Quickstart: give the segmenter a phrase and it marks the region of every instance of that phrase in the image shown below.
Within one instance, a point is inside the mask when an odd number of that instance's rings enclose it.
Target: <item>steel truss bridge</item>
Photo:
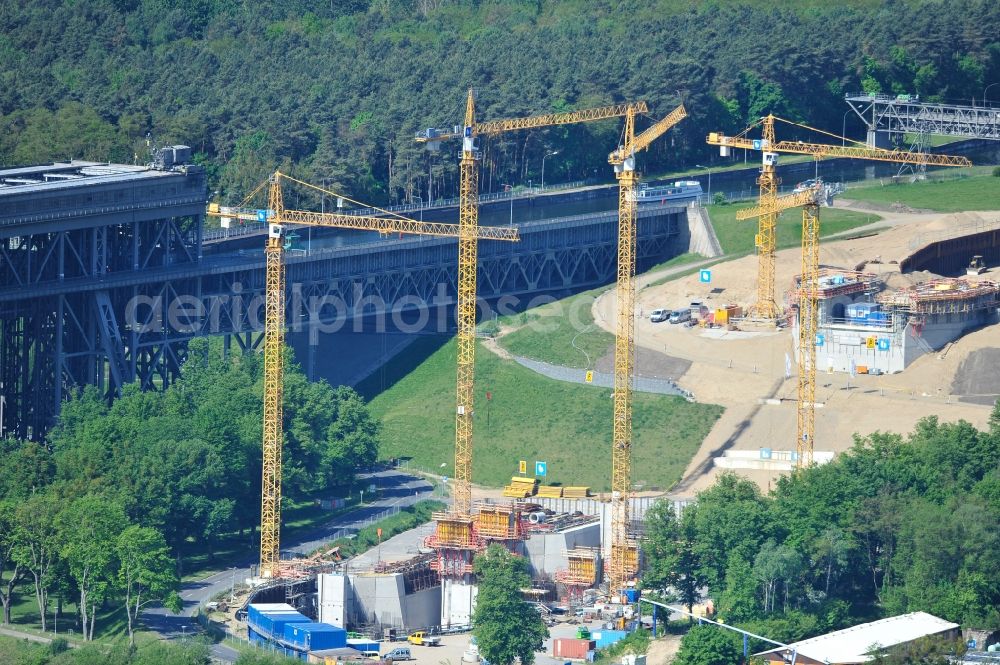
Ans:
[[[921,102],[915,96],[903,95],[899,96],[885,95],[849,94],[844,98],[848,105],[868,127],[868,144],[877,147],[886,147],[892,140],[905,134],[924,135],[939,135],[1000,140],[1000,106],[968,106]]]
[[[256,348],[263,327],[264,249],[236,249],[231,242],[203,248],[204,174],[177,174],[172,186],[117,205],[85,206],[66,199],[67,209],[34,215],[31,203],[0,206],[0,393],[6,398],[2,431],[23,438],[40,438],[53,423],[63,401],[83,386],[95,386],[109,398],[134,381],[144,389],[162,389],[177,380],[191,338],[218,334],[244,351]],[[457,250],[453,238],[380,238],[370,233],[371,242],[345,247],[286,253],[289,329],[326,329],[345,320],[368,322],[389,315],[429,329],[442,319],[453,330],[453,308],[456,290]],[[518,308],[517,298],[589,288],[615,281],[617,213],[607,212],[523,224],[520,243],[482,243],[479,252],[479,296],[482,303]],[[639,210],[637,262],[640,270],[687,250],[685,210],[679,206]]]

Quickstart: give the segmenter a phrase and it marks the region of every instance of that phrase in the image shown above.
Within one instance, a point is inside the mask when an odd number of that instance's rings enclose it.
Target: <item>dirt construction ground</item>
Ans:
[[[708,435],[673,494],[686,498],[711,485],[718,472],[712,461],[726,450],[795,450],[796,419],[796,369],[790,330],[729,331],[650,322],[644,315],[636,323],[636,345],[641,348],[691,363],[678,382],[701,402],[722,404],[727,410]],[[1000,325],[993,325],[967,335],[936,353],[924,355],[900,374],[877,376],[820,373],[817,378],[815,451],[843,452],[852,445],[853,437],[878,430],[908,433],[920,418],[933,414],[946,421],[967,420],[979,428],[986,425],[1000,383],[991,360],[1000,359]],[[921,245],[981,224],[997,224],[1000,212],[912,214],[889,212],[870,229],[855,229],[852,234],[866,237],[826,241],[821,245],[820,265],[851,269],[866,261],[865,271],[881,274],[892,288],[935,277],[927,273],[900,275],[896,263]],[[755,299],[757,256],[749,256],[713,265],[710,284],[700,284],[697,273],[654,286],[645,286],[662,277],[658,274],[643,275],[639,280],[638,308],[645,313],[660,307],[675,308],[703,299],[710,308],[731,303],[746,305]],[[800,268],[800,250],[795,248],[776,253],[776,294],[779,305]],[[612,289],[593,303],[594,321],[612,333],[616,301]],[[781,472],[738,469],[737,473],[753,479],[766,491]],[[995,266],[981,278],[999,280]]]
[[[469,634],[443,635],[440,645],[435,647],[410,647],[414,660],[409,662],[413,665],[463,665],[462,656],[469,643]],[[545,642],[544,651],[536,654],[535,662],[539,665],[562,665],[567,662],[565,658],[557,658],[552,655],[552,639],[563,637],[575,637],[577,624],[558,624],[549,628],[550,636]],[[651,643],[647,658],[647,665],[664,665],[672,659],[679,647],[680,636],[668,636]],[[585,625],[592,630],[600,630],[600,623],[593,622]],[[386,650],[392,645],[385,645]]]

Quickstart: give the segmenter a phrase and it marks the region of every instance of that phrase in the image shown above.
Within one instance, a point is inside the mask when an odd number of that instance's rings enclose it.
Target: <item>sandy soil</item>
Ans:
[[[677,635],[670,635],[651,642],[647,654],[647,665],[665,665],[673,660],[680,648],[681,636]]]
[[[712,484],[717,473],[711,460],[727,449],[756,450],[762,447],[794,451],[796,382],[792,341],[789,330],[723,331],[651,323],[643,317],[636,324],[636,346],[692,362],[678,382],[700,402],[723,404],[727,409],[701,446],[674,493],[684,498]],[[960,402],[952,389],[958,368],[969,355],[980,349],[1000,347],[1000,326],[992,326],[967,335],[939,353],[926,355],[900,374],[889,376],[859,376],[849,381],[845,374],[820,374],[817,379],[816,451],[842,452],[852,445],[854,434],[866,435],[878,430],[908,432],[918,419],[932,414],[949,421],[964,419],[980,427],[985,426],[991,409],[988,405]],[[890,212],[870,229],[877,235],[823,243],[820,264],[851,269],[865,262],[865,270],[885,276],[893,287],[927,279],[929,275],[899,275],[896,263],[922,244],[971,225],[995,222],[1000,213],[914,214]],[[711,284],[700,284],[696,274],[646,288],[657,276],[640,277],[637,305],[644,313],[658,307],[675,308],[700,299],[710,307],[734,303],[746,304],[754,300],[757,266],[755,255],[714,265]],[[776,285],[779,304],[800,268],[800,251],[796,248],[776,253]],[[593,303],[594,321],[612,333],[615,310],[613,292],[607,292]],[[779,474],[765,471],[739,471],[767,489]],[[786,379],[786,357],[793,375]],[[983,276],[997,280],[996,270]]]

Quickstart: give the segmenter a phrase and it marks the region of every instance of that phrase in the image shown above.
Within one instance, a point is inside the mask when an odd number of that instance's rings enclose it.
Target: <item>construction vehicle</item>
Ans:
[[[638,175],[635,170],[636,154],[645,149],[656,139],[688,115],[682,104],[640,134],[635,135],[635,109],[627,109],[622,144],[608,157],[619,183],[619,225],[618,229],[616,301],[617,307],[614,366],[612,456],[612,519],[609,576],[609,595],[621,594],[628,581],[639,572],[638,544],[629,533],[631,488],[632,398],[635,352],[634,337],[637,195]]]
[[[776,120],[816,132],[826,133],[808,126],[768,115],[733,137],[714,132],[709,134],[707,141],[710,145],[719,145],[721,156],[727,156],[732,148],[759,150],[763,153],[758,206],[738,213],[737,220],[758,216],[758,271],[757,302],[751,308],[757,317],[775,319],[779,313],[774,298],[774,236],[778,214],[783,209],[803,204],[801,273],[799,287],[799,327],[798,406],[796,440],[797,465],[803,468],[812,464],[815,441],[815,334],[818,323],[819,261],[819,194],[825,192],[821,181],[779,200],[776,194],[778,181],[774,174],[778,153],[808,154],[817,159],[828,157],[842,157],[909,164],[961,167],[972,166],[966,157],[873,148],[864,144],[847,145],[845,137],[834,137],[844,140],[844,145],[830,145],[797,141],[775,141],[774,125]],[[758,125],[762,128],[762,139],[750,139],[745,136]]]
[[[268,184],[268,204],[265,210],[251,210],[240,207],[225,210],[214,204],[209,206],[208,215],[246,220],[265,220],[268,224],[268,237],[265,249],[266,274],[265,285],[263,449],[260,563],[259,575],[265,578],[280,577],[281,456],[284,436],[282,411],[285,310],[285,284],[283,258],[286,246],[287,225],[294,224],[406,234],[460,237],[459,225],[416,221],[385,211],[386,217],[363,216],[290,210],[286,210],[283,203],[282,181],[289,181],[333,196],[337,194],[276,171],[267,182],[260,185],[244,200],[244,205]],[[479,238],[518,241],[518,230],[505,227],[483,227],[474,229],[468,236],[473,245]]]
[[[966,269],[966,275],[973,276],[985,273],[987,268],[983,260],[983,256],[979,255],[974,255]]]
[[[417,646],[438,646],[440,643],[440,637],[432,636],[428,631],[417,631],[408,635],[407,640],[410,644]]]

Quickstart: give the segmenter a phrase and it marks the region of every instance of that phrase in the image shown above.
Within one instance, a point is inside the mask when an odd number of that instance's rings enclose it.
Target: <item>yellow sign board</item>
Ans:
[[[877,338],[872,336],[866,338],[866,348],[871,349],[875,349],[877,342]]]
[[[526,474],[527,467],[527,463],[526,460],[520,460],[519,463],[519,473],[522,474]]]
[[[585,382],[589,384],[593,382],[593,372],[591,371],[587,371],[585,377]]]

